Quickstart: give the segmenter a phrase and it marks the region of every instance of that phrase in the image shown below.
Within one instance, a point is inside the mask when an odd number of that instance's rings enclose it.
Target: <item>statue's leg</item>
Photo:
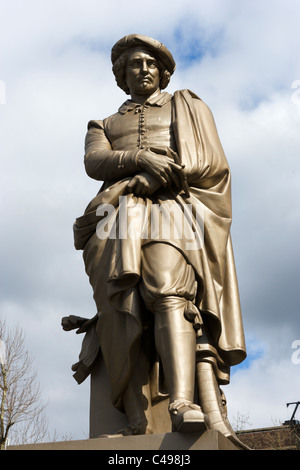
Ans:
[[[228,420],[226,407],[215,374],[212,364],[209,362],[203,361],[199,361],[196,366],[197,372],[196,371],[199,402],[204,412],[209,417],[210,429],[217,430],[229,438],[236,440],[236,436]]]
[[[164,375],[170,397],[170,405],[178,400],[192,402],[194,398],[195,368],[195,332],[192,324],[184,318],[185,300],[180,298],[172,297],[165,297],[155,303],[154,310],[154,328],[156,349],[162,361]]]
[[[167,388],[170,395],[170,400],[169,409],[171,417],[173,431],[190,432],[203,432],[207,427],[207,421],[206,417],[202,412],[199,406],[194,404],[195,364],[195,357],[196,335],[192,324],[185,319],[184,315],[186,300],[178,297],[165,297],[155,303],[154,311],[155,319],[155,345],[161,360]]]
[[[173,431],[190,432],[201,432],[207,428],[206,419],[199,406],[194,404],[195,366],[196,342],[196,334],[192,323],[186,319],[184,315],[188,301],[194,297],[196,290],[195,276],[193,271],[179,251],[169,245],[157,243],[147,246],[143,253],[143,282],[141,288],[141,292],[148,309],[154,314],[155,345],[161,361],[164,373],[167,390],[170,396],[170,402],[169,409],[172,421]]]

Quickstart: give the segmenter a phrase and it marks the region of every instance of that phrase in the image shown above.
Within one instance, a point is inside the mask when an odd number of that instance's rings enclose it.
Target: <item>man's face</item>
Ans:
[[[130,51],[127,62],[126,73],[126,81],[131,95],[139,95],[150,96],[159,88],[160,82],[160,73],[157,61],[153,55],[148,51],[142,48],[137,48]]]

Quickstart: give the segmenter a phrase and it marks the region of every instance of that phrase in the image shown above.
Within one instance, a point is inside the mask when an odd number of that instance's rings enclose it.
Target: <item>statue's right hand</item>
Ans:
[[[157,153],[149,149],[145,149],[140,151],[138,155],[138,167],[143,170],[146,171],[157,179],[163,186],[167,186],[173,184],[178,188],[180,187],[181,183],[178,174],[183,172],[183,167],[175,163],[173,159],[163,153]]]

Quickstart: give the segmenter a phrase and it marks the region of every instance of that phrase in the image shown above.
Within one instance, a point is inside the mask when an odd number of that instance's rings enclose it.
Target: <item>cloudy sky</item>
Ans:
[[[177,69],[167,91],[189,88],[201,97],[213,111],[222,143],[232,171],[233,216],[232,233],[249,358],[239,367],[233,368],[231,384],[224,389],[228,399],[229,415],[234,422],[238,414],[246,417],[250,428],[273,426],[290,418],[292,411],[285,403],[300,400],[300,333],[299,310],[300,146],[300,3],[296,0],[182,0],[141,2],[134,0],[87,0],[83,1],[57,0],[1,0],[0,135],[1,169],[0,216],[0,313],[11,328],[18,323],[26,333],[27,347],[34,357],[47,409],[50,430],[77,438],[88,437],[89,382],[78,386],[72,376],[71,364],[77,361],[82,337],[72,332],[63,332],[60,326],[61,317],[70,314],[91,317],[96,313],[91,288],[83,266],[82,253],[74,250],[72,224],[99,189],[99,183],[86,176],[83,165],[83,146],[87,122],[91,119],[100,119],[112,114],[127,97],[116,85],[111,71],[110,50],[113,44],[126,34],[139,33],[157,38],[169,47],[177,63]]]

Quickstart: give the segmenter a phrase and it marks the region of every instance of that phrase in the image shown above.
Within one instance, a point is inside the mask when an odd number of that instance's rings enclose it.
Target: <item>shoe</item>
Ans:
[[[141,422],[138,422],[134,423],[130,423],[123,429],[116,432],[117,435],[128,436],[138,435],[142,435],[146,434],[146,430],[147,424]]]
[[[201,410],[200,406],[196,405],[191,402],[182,402],[176,401],[171,403],[169,407],[169,412],[171,417],[172,425],[172,432],[195,433],[202,433],[208,429],[208,418]]]
[[[146,434],[147,422],[147,421],[143,419],[136,418],[134,419],[130,419],[128,425],[124,428],[120,430],[119,430],[113,434],[103,434],[98,437],[105,438],[113,438],[125,436],[141,435]]]

